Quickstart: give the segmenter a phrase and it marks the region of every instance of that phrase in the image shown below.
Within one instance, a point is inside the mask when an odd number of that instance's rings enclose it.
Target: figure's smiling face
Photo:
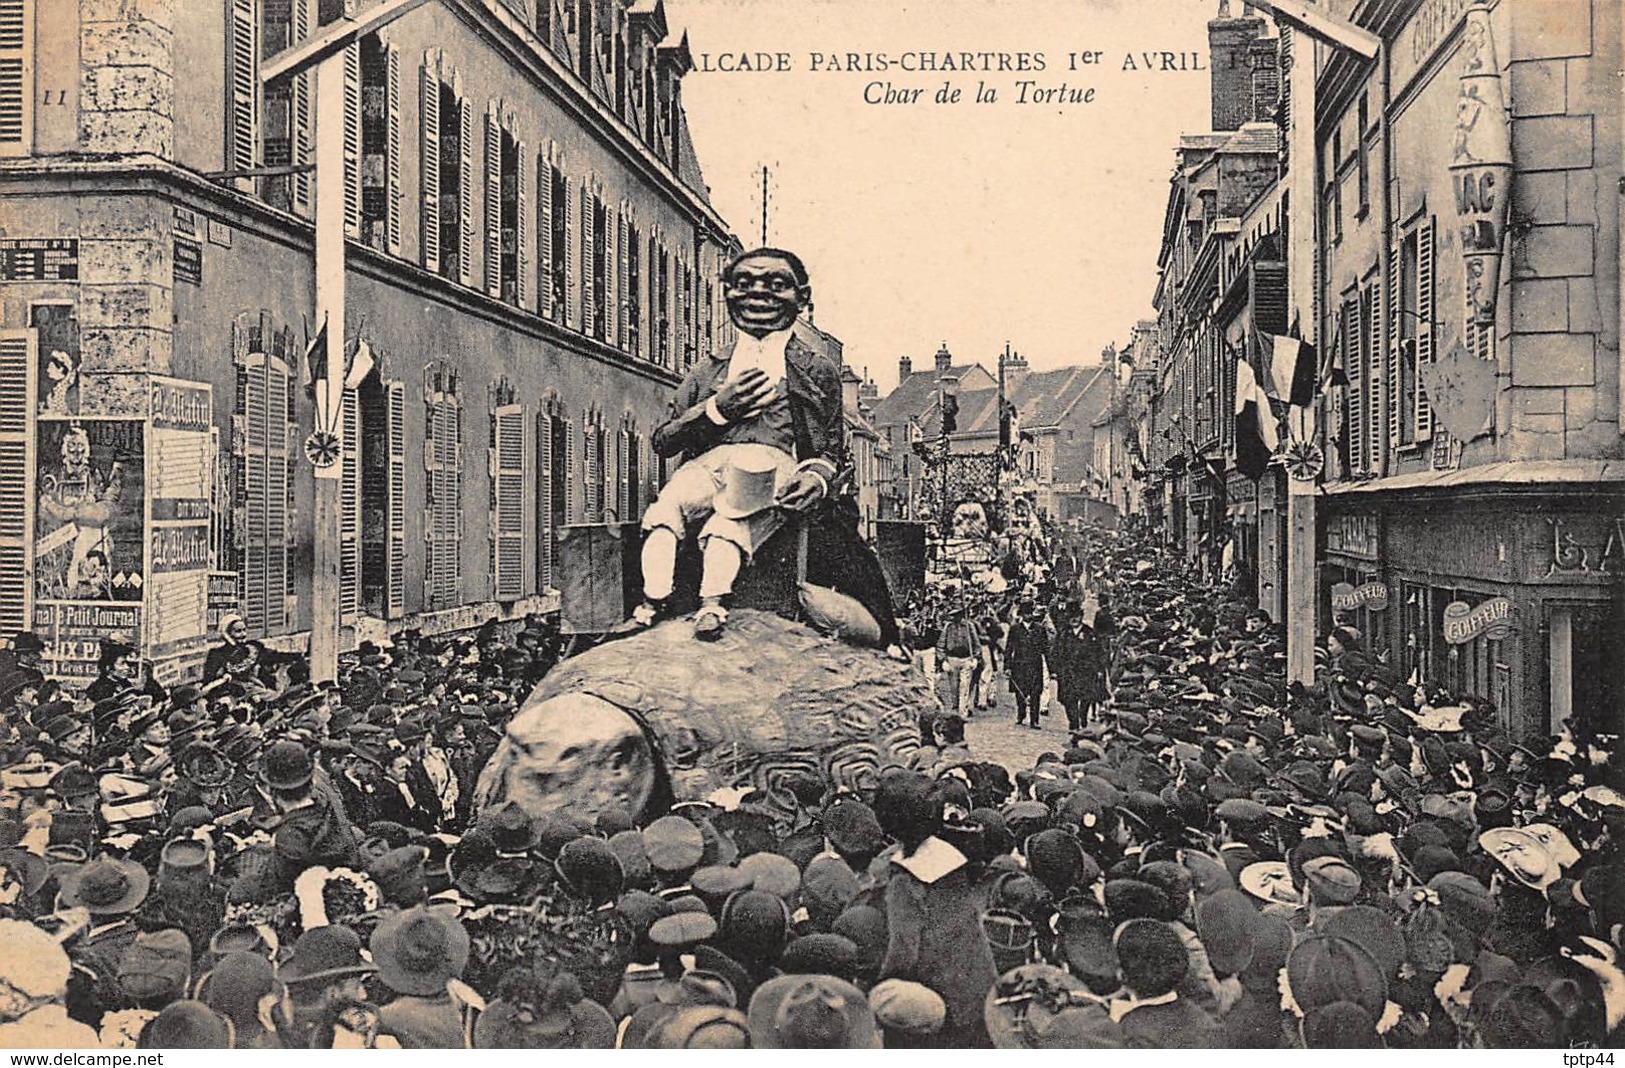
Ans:
[[[781,256],[748,256],[732,266],[724,283],[725,295],[731,317],[740,329],[757,336],[789,328],[810,300],[810,288],[798,281],[793,265]]]

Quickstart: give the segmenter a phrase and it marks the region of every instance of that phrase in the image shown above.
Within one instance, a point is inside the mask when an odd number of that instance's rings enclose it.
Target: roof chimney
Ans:
[[[952,356],[947,347],[945,340],[935,355],[935,367],[938,372],[946,371],[952,367]]]
[[[910,377],[912,373],[912,362],[910,357],[905,355],[899,358],[899,384]]]
[[[1208,23],[1211,112],[1211,127],[1214,132],[1234,131],[1254,116],[1254,80],[1249,45],[1267,31],[1264,19],[1253,14],[1250,5],[1243,4],[1243,15],[1236,17],[1231,15],[1228,3],[1221,1],[1217,16]]]
[[[1018,352],[1012,352],[1007,355],[1001,354],[1000,359],[1000,365],[1007,394],[1014,394],[1028,371],[1027,361]]]

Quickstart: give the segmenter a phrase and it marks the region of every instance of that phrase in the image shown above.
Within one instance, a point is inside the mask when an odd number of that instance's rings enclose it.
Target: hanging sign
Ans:
[[[1511,633],[1510,619],[1513,607],[1512,603],[1507,597],[1494,597],[1475,606],[1459,601],[1452,602],[1445,608],[1443,622],[1443,637],[1448,644],[1457,645],[1471,641],[1482,635],[1492,640],[1502,640]]]
[[[1462,62],[1450,173],[1461,249],[1465,264],[1468,309],[1475,323],[1482,326],[1494,325],[1504,233],[1508,214],[1512,170],[1510,132],[1499,69],[1495,57],[1488,6],[1479,1],[1466,11],[1461,52]]]
[[[1383,582],[1371,581],[1356,587],[1348,583],[1336,583],[1331,590],[1331,602],[1334,610],[1348,611],[1364,608],[1370,611],[1384,611],[1388,604],[1388,588]]]

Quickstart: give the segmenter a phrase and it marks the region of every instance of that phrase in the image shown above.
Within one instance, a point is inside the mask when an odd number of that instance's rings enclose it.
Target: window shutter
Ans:
[[[538,153],[536,169],[536,193],[537,291],[538,313],[545,318],[552,319],[555,314],[554,296],[552,281],[553,274],[552,221],[553,216],[552,197],[552,168],[545,155]]]
[[[1365,427],[1366,374],[1362,349],[1362,299],[1357,296],[1348,299],[1345,320],[1345,348],[1346,372],[1350,381],[1348,392],[1349,416],[1349,447],[1350,465],[1354,472],[1361,472],[1366,468]]]
[[[387,578],[386,615],[391,619],[404,615],[405,603],[406,519],[406,403],[404,382],[390,382],[387,386],[388,507]]]
[[[32,0],[0,0],[0,156],[25,156],[31,151],[34,102],[32,45],[34,16]]]
[[[289,584],[288,545],[290,540],[289,507],[293,486],[290,469],[292,457],[289,445],[294,403],[293,376],[287,365],[280,360],[272,360],[268,380],[269,437],[267,442],[269,458],[267,512],[269,518],[266,541],[268,547],[267,608],[268,633],[285,632],[290,622],[288,595]]]
[[[1433,433],[1433,413],[1422,378],[1422,367],[1434,360],[1434,224],[1431,217],[1418,229],[1417,241],[1418,257],[1417,274],[1418,286],[1417,309],[1418,313],[1415,388],[1415,415],[1416,439],[1421,442],[1430,439]]]
[[[618,435],[617,446],[617,471],[618,475],[617,492],[617,511],[619,520],[624,522],[634,517],[632,509],[631,489],[628,477],[630,472],[630,431],[623,426]]]
[[[313,72],[307,72],[294,76],[292,87],[293,97],[293,128],[291,132],[291,159],[294,164],[308,164],[313,162]],[[308,218],[313,217],[312,174],[307,171],[294,173],[291,178],[295,211]],[[310,31],[310,0],[292,0],[294,28],[293,37],[294,42],[302,42],[308,38]]]
[[[472,250],[474,242],[473,224],[473,177],[472,142],[473,126],[472,105],[466,97],[458,95],[459,145],[458,165],[459,169],[458,211],[459,215],[459,247],[458,262],[460,283],[465,286],[472,286]]]
[[[346,234],[357,240],[361,240],[361,96],[360,43],[355,41],[344,49],[344,201]]]
[[[440,216],[439,81],[431,65],[431,59],[426,53],[420,78],[420,201],[421,247],[423,266],[433,274],[440,271]]]
[[[426,546],[424,584],[424,608],[437,607],[436,589],[441,537],[438,500],[444,489],[441,478],[441,466],[440,421],[438,417],[438,405],[432,393],[426,400],[424,447],[425,490],[424,511],[424,533]]]
[[[595,245],[593,223],[593,200],[588,183],[584,180],[581,187],[580,204],[581,226],[581,254],[579,262],[582,281],[581,315],[580,326],[581,332],[588,336],[598,336],[600,332],[596,312],[596,294],[594,288]]]
[[[484,230],[485,288],[490,297],[501,299],[501,153],[502,133],[497,105],[494,100],[489,106],[485,116],[484,201]]]
[[[1386,375],[1382,373],[1384,354],[1382,346],[1382,316],[1384,312],[1381,285],[1374,281],[1369,288],[1370,302],[1370,327],[1367,403],[1368,438],[1368,453],[1365,463],[1366,469],[1375,475],[1380,475],[1381,444],[1384,430],[1382,418],[1382,401]]]
[[[529,241],[529,169],[525,164],[527,158],[527,147],[522,141],[515,144],[515,180],[517,184],[516,199],[516,253],[515,264],[517,304],[523,309],[531,306],[532,292]]]
[[[523,595],[525,519],[524,506],[525,478],[525,425],[522,406],[510,405],[498,408],[495,413],[495,446],[493,455],[495,500],[493,504],[495,551],[494,591],[496,599],[504,601],[516,600]]]
[[[627,458],[628,467],[625,477],[629,496],[627,508],[624,518],[629,521],[636,521],[641,518],[643,507],[642,473],[644,469],[642,458],[642,438],[634,431],[629,431]]]
[[[1390,256],[1388,283],[1389,316],[1393,320],[1389,327],[1390,342],[1386,351],[1383,392],[1387,399],[1387,434],[1390,449],[1399,448],[1401,434],[1400,403],[1400,377],[1399,372],[1401,328],[1398,320],[1403,302],[1400,297],[1400,262],[1403,252],[1403,242],[1401,247]]]
[[[354,389],[345,389],[342,400],[342,440],[340,500],[340,608],[342,620],[351,621],[359,614],[361,601],[361,531],[360,412],[358,392]]]
[[[35,502],[33,440],[35,377],[37,365],[36,332],[29,330],[0,330],[0,638],[7,638],[30,627],[32,556]]]
[[[558,191],[563,195],[563,203],[556,206],[563,220],[561,230],[564,236],[563,261],[561,272],[565,279],[563,298],[565,303],[564,313],[562,317],[565,326],[572,329],[580,329],[582,320],[577,295],[579,287],[575,269],[581,261],[577,253],[580,246],[579,234],[572,222],[571,205],[571,183],[566,180],[560,183]],[[561,254],[560,250],[555,249],[555,255]]]
[[[258,155],[260,102],[259,67],[259,17],[257,0],[231,0],[228,27],[230,40],[228,49],[230,104],[227,129],[227,165],[234,170],[254,167]],[[18,7],[25,20],[30,14],[31,0],[3,0],[6,13],[5,33],[0,35],[0,63],[9,60],[13,54],[10,45],[15,38],[17,45],[16,55],[22,57],[28,42],[28,21],[16,24],[13,13]],[[17,139],[14,143],[9,136],[10,126],[0,129],[0,146],[26,145],[32,116],[32,103],[29,91],[30,80],[21,73],[29,68],[25,64],[18,68],[18,94],[22,109],[17,121]],[[253,178],[239,178],[234,181],[239,190],[252,193],[257,186]],[[0,83],[0,99],[4,99],[9,82]],[[17,37],[13,38],[11,29],[15,24]],[[3,69],[9,76],[10,66]]]
[[[546,592],[552,584],[553,500],[553,444],[552,415],[545,408],[537,414],[536,436],[538,460],[538,493],[536,507],[537,588],[539,592]]]
[[[615,239],[617,235],[617,211],[605,203],[603,207],[604,232],[598,236],[603,245],[603,280],[606,291],[601,301],[602,308],[600,330],[602,340],[611,345],[620,346],[620,317],[619,308],[620,292],[617,262],[618,246]]]
[[[584,420],[583,436],[585,469],[584,474],[584,520],[589,523],[598,523],[602,519],[599,494],[601,489],[601,474],[598,462],[597,436],[598,428],[592,423],[590,413]]]
[[[573,523],[579,515],[578,503],[574,493],[575,469],[575,440],[573,420],[566,420],[564,439],[566,448],[565,457],[565,490],[564,519],[566,524]]]
[[[627,206],[623,203],[622,212],[617,214],[616,231],[616,263],[618,302],[618,344],[623,351],[631,351],[629,329],[629,309],[631,300],[629,272],[628,223],[625,212]]]
[[[395,255],[401,255],[401,216],[400,199],[402,195],[401,184],[401,93],[399,48],[392,45],[387,48],[387,89],[388,99],[386,204],[387,236],[388,251]]]

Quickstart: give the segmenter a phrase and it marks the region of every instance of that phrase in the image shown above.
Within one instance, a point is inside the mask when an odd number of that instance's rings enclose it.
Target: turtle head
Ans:
[[[610,806],[620,806],[635,815],[641,814],[653,797],[658,779],[658,766],[648,738],[632,714],[601,698],[585,693],[574,692],[530,699],[508,725],[506,735],[481,774],[476,798],[481,809],[505,800],[515,802],[534,818],[555,811],[567,811],[590,818]]]

